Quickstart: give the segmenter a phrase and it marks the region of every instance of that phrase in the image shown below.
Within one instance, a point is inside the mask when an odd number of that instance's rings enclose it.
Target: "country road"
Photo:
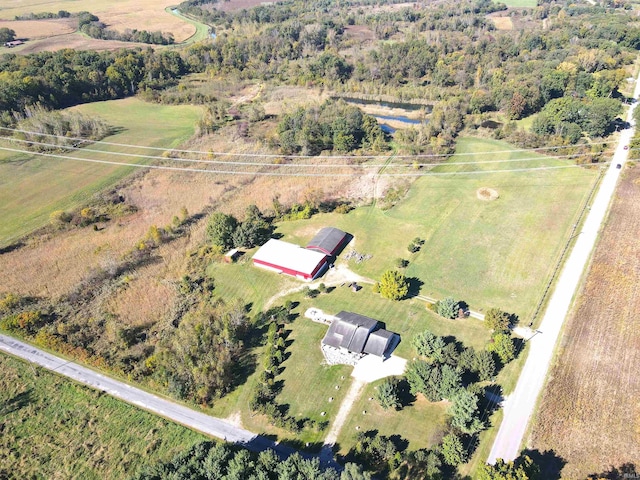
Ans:
[[[527,427],[544,384],[564,321],[572,304],[572,300],[579,287],[581,278],[589,260],[613,197],[622,168],[617,168],[618,164],[624,167],[629,152],[625,148],[631,141],[635,128],[632,121],[632,115],[636,103],[628,111],[627,120],[633,125],[621,132],[618,145],[582,228],[578,235],[574,246],[565,264],[536,335],[529,340],[529,352],[526,362],[514,391],[504,402],[504,416],[487,461],[492,464],[499,458],[509,461],[518,457]],[[640,77],[636,82],[634,98],[640,96]]]
[[[112,396],[173,421],[211,436],[233,443],[239,444],[253,451],[272,449],[285,458],[296,450],[278,444],[266,438],[235,426],[228,422],[191,409],[187,407],[144,391],[140,389],[101,374],[75,363],[50,354],[30,345],[7,336],[0,334],[0,350],[33,363],[85,385],[105,392]]]

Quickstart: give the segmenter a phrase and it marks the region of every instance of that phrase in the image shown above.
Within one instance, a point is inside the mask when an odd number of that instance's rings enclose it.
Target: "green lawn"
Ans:
[[[386,270],[395,266],[395,259],[404,258],[411,261],[405,274],[422,282],[420,293],[438,298],[449,296],[468,302],[473,309],[482,310],[495,306],[517,314],[526,321],[531,315],[556,262],[580,207],[596,177],[595,171],[573,168],[522,172],[484,173],[469,175],[421,177],[413,184],[406,198],[390,210],[383,211],[375,207],[358,208],[346,215],[334,214],[317,215],[307,221],[285,222],[278,225],[278,232],[284,234],[284,239],[303,244],[311,238],[313,231],[329,224],[350,232],[355,238],[348,247],[374,256],[361,264],[351,263],[351,269],[375,280]],[[527,160],[537,156],[529,152],[495,153],[515,148],[504,142],[486,139],[462,138],[458,142],[457,153],[474,155],[455,157],[455,162],[486,160],[526,160],[521,162],[473,165],[444,165],[435,170],[440,173],[464,169],[474,171],[569,165],[568,161],[543,158],[539,161]],[[500,198],[490,202],[479,200],[475,192],[481,187],[489,187],[498,191]],[[420,252],[411,255],[407,249],[409,242],[417,236],[426,241]]]
[[[0,423],[2,430],[0,437],[0,478],[47,478],[122,479],[132,475],[144,465],[169,460],[176,454],[207,438],[202,435],[137,408],[11,357],[0,354]]]
[[[381,408],[375,397],[375,389],[382,381],[367,385],[358,401],[354,404],[353,409],[348,421],[344,425],[338,440],[341,453],[345,454],[355,444],[357,433],[372,430],[377,430],[379,434],[387,436],[398,435],[409,442],[408,450],[417,450],[423,448],[428,448],[438,443],[443,435],[447,409],[450,402],[428,402],[422,395],[412,404],[398,411],[390,410],[386,411]]]
[[[133,171],[133,167],[124,167],[0,151],[0,248],[48,222],[50,213],[56,210],[68,210],[83,204],[95,193],[115,183]],[[200,114],[200,108],[191,106],[165,106],[141,102],[133,97],[128,99],[94,103],[78,106],[73,109],[90,116],[99,116],[111,125],[120,129],[119,133],[103,139],[108,142],[168,148],[176,147],[191,136]],[[109,155],[113,152],[160,155],[161,151],[151,152],[140,149],[103,145],[89,147],[105,153],[81,151],[67,154],[73,157],[133,163],[145,163],[146,159]],[[11,148],[23,148],[11,143],[5,143]]]

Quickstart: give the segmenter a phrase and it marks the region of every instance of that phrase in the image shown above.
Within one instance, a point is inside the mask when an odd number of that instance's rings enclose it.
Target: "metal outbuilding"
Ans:
[[[284,273],[305,280],[312,280],[322,274],[327,267],[327,256],[319,252],[303,248],[297,245],[275,239],[270,239],[254,254],[253,259],[254,265],[274,271],[278,273]]]
[[[345,232],[334,227],[325,227],[320,230],[308,244],[306,248],[312,250],[317,251],[329,256],[335,256],[348,242],[351,236]]]

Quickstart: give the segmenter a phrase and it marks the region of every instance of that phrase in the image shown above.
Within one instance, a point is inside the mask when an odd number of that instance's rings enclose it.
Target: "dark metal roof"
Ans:
[[[306,248],[324,253],[327,255],[333,255],[345,241],[347,234],[343,231],[333,227],[323,227],[308,244]]]
[[[367,353],[382,357],[384,354],[394,333],[384,329],[381,329],[371,332],[365,345],[363,351]]]
[[[336,315],[336,317],[346,322],[362,327],[366,328],[370,330],[374,328],[378,325],[378,321],[369,317],[364,316],[356,313],[342,311]]]
[[[352,352],[362,353],[370,333],[374,329],[378,326],[378,322],[368,317],[349,312],[343,312],[336,315],[336,319],[331,324],[323,340],[323,344],[338,348],[344,348]]]
[[[369,329],[362,327],[358,327],[349,345],[348,349],[353,352],[362,353],[370,333]]]

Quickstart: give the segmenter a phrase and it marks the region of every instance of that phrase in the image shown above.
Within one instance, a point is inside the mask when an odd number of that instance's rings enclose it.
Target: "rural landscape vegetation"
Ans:
[[[620,140],[639,71],[640,6],[632,1],[463,1],[324,0],[319,2],[232,0],[142,1],[48,2],[6,0],[0,7],[0,162],[0,332],[129,384],[200,411],[273,442],[279,449],[261,449],[213,438],[3,353],[0,357],[0,478],[176,478],[435,479],[636,478],[640,456],[637,308],[640,271],[638,267],[639,135],[630,142],[611,210],[555,352],[549,376],[517,458],[485,463],[503,417],[502,403],[513,393],[552,290]],[[310,308],[332,315],[351,311],[377,320],[400,340],[387,364],[400,361],[401,372],[360,378],[352,365],[328,363],[321,348],[328,326],[309,317]],[[324,226],[348,232],[348,242],[322,275],[310,282],[254,266],[252,256],[271,238],[306,246]]]

